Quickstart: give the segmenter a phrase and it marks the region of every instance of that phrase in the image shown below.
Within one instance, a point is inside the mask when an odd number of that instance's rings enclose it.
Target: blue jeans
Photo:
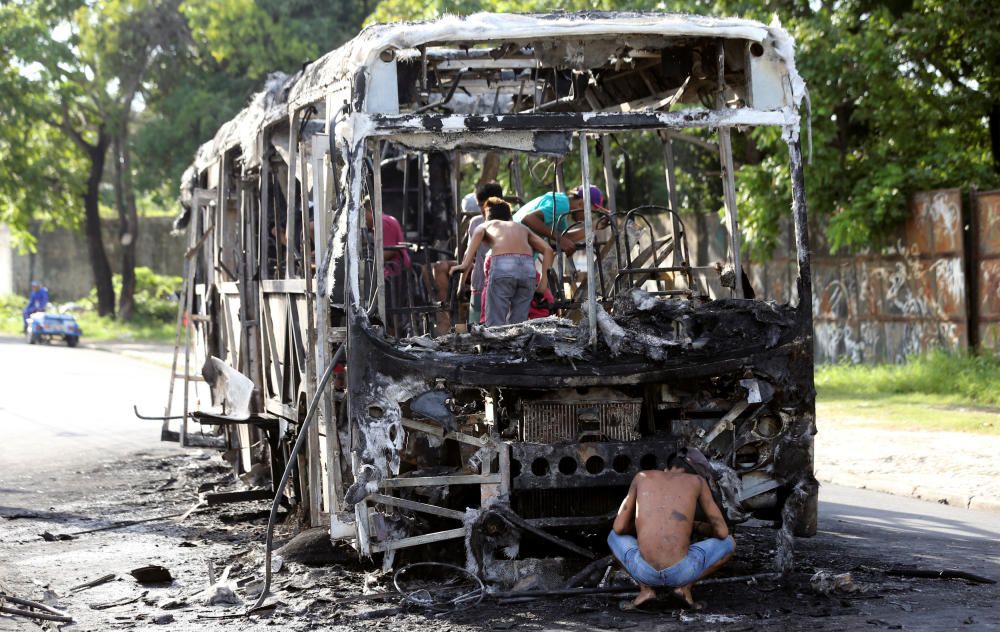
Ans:
[[[640,583],[653,587],[676,587],[685,586],[695,581],[709,568],[734,551],[735,543],[731,536],[724,539],[711,538],[690,545],[687,555],[677,563],[665,569],[657,570],[642,558],[636,538],[630,535],[620,535],[611,530],[607,540],[612,552],[634,579]]]

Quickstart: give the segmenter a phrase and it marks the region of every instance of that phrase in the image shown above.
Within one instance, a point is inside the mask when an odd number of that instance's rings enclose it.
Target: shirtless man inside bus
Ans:
[[[640,585],[640,593],[625,609],[634,608],[656,597],[655,587],[667,587],[690,607],[697,607],[690,590],[693,584],[718,570],[732,555],[735,549],[734,541],[705,479],[696,474],[692,461],[697,456],[704,462],[704,456],[689,448],[669,457],[666,470],[648,470],[639,472],[635,477],[616,517],[608,542],[614,556]],[[708,522],[694,522],[695,512],[699,505]],[[698,542],[691,544],[692,532],[708,537]]]
[[[534,294],[543,294],[547,288],[547,275],[554,258],[554,251],[543,239],[527,228],[513,220],[509,204],[502,199],[493,197],[485,202],[486,220],[474,232],[468,246],[462,263],[451,268],[450,273],[463,272],[459,287],[463,287],[480,244],[484,242],[490,246],[490,260],[485,299],[483,303],[487,326],[519,323],[527,320],[531,301]],[[536,271],[534,257],[535,252],[542,254],[542,268],[540,278]]]

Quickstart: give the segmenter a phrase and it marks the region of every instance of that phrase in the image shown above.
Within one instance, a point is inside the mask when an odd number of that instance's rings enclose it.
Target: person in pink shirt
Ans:
[[[398,248],[404,241],[403,231],[398,219],[387,213],[383,213],[382,220],[383,244],[384,273],[386,278],[399,276],[404,269],[408,269],[411,264],[409,252],[406,248]],[[365,202],[366,214],[366,223],[369,230],[374,230],[374,215],[370,205]]]

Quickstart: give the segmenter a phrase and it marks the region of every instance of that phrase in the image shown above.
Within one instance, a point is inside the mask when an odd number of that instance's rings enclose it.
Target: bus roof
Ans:
[[[371,65],[381,52],[387,49],[403,51],[439,44],[474,46],[485,42],[544,42],[549,39],[584,38],[589,42],[601,39],[637,37],[706,38],[740,39],[755,42],[773,41],[774,49],[786,66],[795,104],[801,102],[806,88],[795,69],[792,39],[776,21],[769,26],[757,21],[737,18],[717,18],[675,13],[582,12],[576,13],[526,14],[479,13],[467,16],[447,16],[433,21],[380,24],[367,27],[351,40],[310,63],[293,76],[277,72],[268,77],[264,90],[254,95],[247,107],[220,128],[212,139],[199,148],[193,165],[185,174],[185,180],[207,166],[221,154],[237,145],[241,147],[246,164],[257,165],[261,158],[258,137],[261,130],[297,110],[322,99],[331,92],[342,91],[349,96],[351,79],[360,68]]]

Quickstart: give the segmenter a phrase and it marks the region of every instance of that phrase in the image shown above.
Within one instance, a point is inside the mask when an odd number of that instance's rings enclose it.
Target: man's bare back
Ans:
[[[695,512],[701,490],[708,487],[700,477],[687,473],[656,471],[647,471],[636,477],[636,509],[635,528],[640,550],[648,563],[658,570],[671,566],[687,555],[690,544]]]
[[[483,231],[483,241],[490,245],[492,256],[516,254],[532,255],[534,251],[530,242],[532,234],[530,230],[515,221],[487,220],[476,231]]]
[[[705,479],[692,473],[691,468],[678,464],[674,464],[664,471],[653,470],[640,472],[634,477],[628,493],[620,508],[608,540],[613,553],[640,586],[640,594],[632,603],[633,607],[655,597],[654,586],[673,586],[673,593],[691,606],[696,606],[690,589],[694,583],[717,570],[731,556],[735,546],[721,512]],[[699,507],[708,523],[694,522],[695,512]],[[691,545],[692,531],[709,538]],[[693,549],[699,550],[692,558]]]

